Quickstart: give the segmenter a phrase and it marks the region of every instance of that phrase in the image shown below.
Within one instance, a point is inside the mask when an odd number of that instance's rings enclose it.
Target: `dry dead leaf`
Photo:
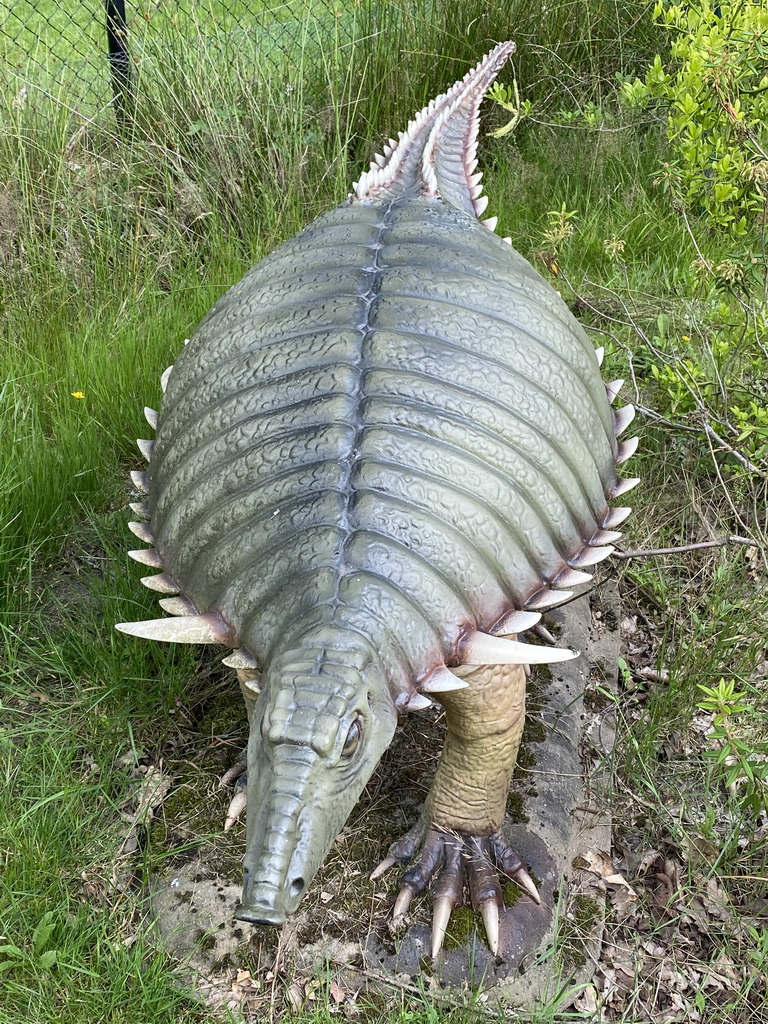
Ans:
[[[624,887],[630,892],[635,893],[631,885],[616,869],[609,855],[602,851],[591,850],[577,856],[574,862],[574,866],[589,871],[597,876],[607,885],[616,885]]]
[[[287,1000],[294,1012],[299,1012],[304,1004],[304,991],[302,986],[298,981],[294,981],[289,987],[286,993]]]
[[[596,1012],[598,1007],[597,990],[593,984],[587,984],[572,1005],[577,1012],[592,1014]]]
[[[347,995],[345,991],[336,980],[332,980],[329,987],[329,993],[331,998],[336,1005],[339,1005],[345,1001]]]

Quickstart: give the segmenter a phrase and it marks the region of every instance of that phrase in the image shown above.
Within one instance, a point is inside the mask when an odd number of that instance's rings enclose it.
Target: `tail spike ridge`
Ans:
[[[194,604],[188,598],[182,597],[172,597],[159,600],[160,607],[169,614],[176,616],[189,616],[197,614],[197,610]]]
[[[606,394],[610,403],[613,404],[625,382],[625,379],[618,379],[607,383],[605,385]]]
[[[180,587],[172,577],[166,573],[161,573],[141,578],[141,582],[144,586],[153,591],[170,595],[177,595],[180,591]]]
[[[129,508],[137,515],[146,520],[150,520],[151,516],[148,503],[144,502],[133,502],[129,504]]]
[[[178,643],[216,643],[231,647],[233,639],[230,628],[217,613],[210,613],[202,615],[195,615],[116,624],[116,629],[127,634],[154,640]]]
[[[617,438],[630,425],[634,418],[636,411],[634,405],[626,405],[614,413],[614,431]]]
[[[382,163],[375,159],[369,169],[354,186],[354,199],[364,201],[379,197],[415,194],[441,198],[452,206],[479,217],[486,207],[480,195],[479,180],[475,176],[479,105],[483,96],[515,48],[514,42],[508,41],[499,44],[471,71],[444,94],[434,99],[410,122],[406,131],[398,133],[398,142],[391,141],[383,149],[386,160]]]
[[[634,455],[637,449],[639,441],[637,436],[619,444],[618,448],[618,452],[616,460],[616,464],[619,465],[626,461]]]
[[[498,623],[492,630],[493,635],[502,636],[521,633],[535,626],[541,619],[541,613],[538,612],[514,610]]]
[[[154,544],[154,539],[150,528],[148,524],[144,522],[128,522],[128,528],[137,538],[148,544]]]
[[[158,411],[148,407],[144,407],[144,414],[148,423],[153,429],[157,429],[158,421]]]
[[[155,442],[151,440],[141,439],[137,439],[137,446],[147,462],[151,460],[155,444]]]
[[[495,232],[498,221],[498,216],[493,216],[481,221],[491,232]]]
[[[258,663],[255,657],[245,648],[239,648],[229,655],[222,659],[222,663],[227,666],[236,669],[243,669],[258,670]]]
[[[154,568],[162,568],[162,564],[159,553],[155,548],[141,549],[128,551],[129,557],[138,562]]]
[[[130,477],[132,482],[137,491],[144,494],[147,494],[149,490],[148,477],[146,472],[140,471],[130,471]]]
[[[587,547],[578,553],[575,558],[570,561],[569,565],[574,568],[581,568],[599,563],[612,554],[615,550],[613,546],[610,545],[602,547]]]
[[[518,642],[476,631],[463,643],[461,651],[463,664],[469,665],[480,664],[545,664],[565,661],[578,657],[578,653],[569,649],[544,647]]]
[[[628,492],[640,483],[640,478],[625,478],[623,479],[618,479],[611,491],[610,496],[612,500],[617,498]]]
[[[165,393],[170,375],[173,368],[173,364],[166,368],[161,377],[161,389],[163,393]]]
[[[602,346],[595,349],[595,353],[597,361],[598,367],[601,367],[604,359],[605,352],[605,348]]]
[[[430,674],[424,682],[419,685],[419,691],[423,693],[438,693],[467,688],[469,684],[464,680],[458,677],[446,667],[440,667]]]

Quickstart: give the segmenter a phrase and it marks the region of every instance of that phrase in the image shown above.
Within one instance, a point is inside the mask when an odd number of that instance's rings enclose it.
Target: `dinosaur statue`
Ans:
[[[465,897],[481,912],[491,951],[498,952],[502,878],[511,877],[536,901],[537,889],[501,827],[523,724],[527,666],[576,658],[574,651],[516,639],[591,577],[583,570],[611,554],[617,527],[631,510],[607,504],[638,481],[617,479],[615,467],[633,454],[638,440],[616,441],[635,411],[611,407],[621,382],[602,384],[599,356],[561,298],[483,215],[487,203],[476,168],[479,102],[515,47],[504,41],[453,87],[422,110],[361,176],[348,200],[322,216],[253,267],[209,312],[164,378],[161,412],[146,410],[157,440],[137,442],[150,465],[132,479],[147,500],[131,506],[144,521],[129,526],[150,547],[130,554],[160,572],[144,579],[171,618],[117,625],[121,631],[162,641],[222,644],[234,650],[223,662],[237,669],[249,714],[246,851],[240,921],[278,925],[294,912],[394,734],[400,714],[440,702],[447,724],[444,750],[421,818],[373,873],[408,862],[393,913],[403,915],[415,894],[434,885],[433,957],[440,952],[451,910]]]

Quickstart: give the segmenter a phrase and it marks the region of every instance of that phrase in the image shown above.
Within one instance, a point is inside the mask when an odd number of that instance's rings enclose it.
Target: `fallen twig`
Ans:
[[[673,554],[723,546],[730,544],[742,544],[756,547],[760,547],[753,539],[737,536],[730,536],[724,539],[704,542],[700,542],[687,545],[653,549],[641,549],[626,551],[616,548],[613,553],[615,557],[625,559],[630,558]]]

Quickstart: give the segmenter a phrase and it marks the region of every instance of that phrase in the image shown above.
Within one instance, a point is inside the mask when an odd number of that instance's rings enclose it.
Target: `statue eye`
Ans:
[[[351,758],[358,748],[362,735],[362,729],[359,719],[356,719],[351,725],[345,740],[341,755],[342,759],[347,759]]]

